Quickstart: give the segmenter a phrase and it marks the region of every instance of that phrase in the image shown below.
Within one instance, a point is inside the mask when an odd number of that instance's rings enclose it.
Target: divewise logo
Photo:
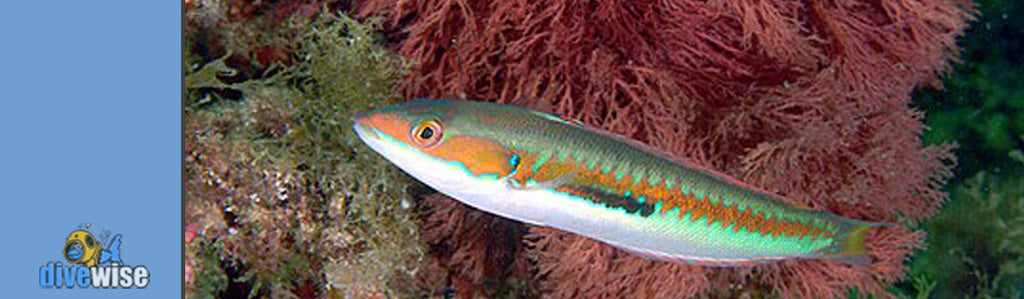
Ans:
[[[63,257],[68,264],[50,261],[39,268],[40,286],[44,288],[145,288],[149,283],[151,277],[148,269],[145,265],[130,266],[123,263],[120,257],[122,234],[117,234],[112,237],[109,231],[103,230],[98,240],[88,229],[92,225],[84,224],[68,235],[63,250]]]

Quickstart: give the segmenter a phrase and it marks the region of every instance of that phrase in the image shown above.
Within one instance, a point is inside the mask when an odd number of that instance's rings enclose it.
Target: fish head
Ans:
[[[354,130],[366,145],[410,175],[437,190],[454,197],[472,197],[501,191],[496,189],[503,184],[496,184],[513,172],[517,158],[504,144],[479,132],[494,131],[484,122],[479,121],[481,113],[472,109],[474,104],[458,101],[414,101],[367,112],[359,115],[354,120]]]

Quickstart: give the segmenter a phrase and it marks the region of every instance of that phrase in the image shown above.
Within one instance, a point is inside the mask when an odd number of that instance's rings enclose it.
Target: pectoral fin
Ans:
[[[505,178],[506,183],[509,188],[520,190],[555,189],[571,181],[576,176],[575,172],[560,176],[551,180],[543,181],[539,181],[527,180],[525,184],[515,180],[512,176]]]

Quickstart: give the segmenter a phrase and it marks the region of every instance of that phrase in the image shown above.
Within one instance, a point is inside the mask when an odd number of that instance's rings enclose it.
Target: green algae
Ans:
[[[955,142],[960,144],[957,154],[961,166],[958,171],[965,176],[969,176],[991,164],[1002,162],[1010,151],[1024,147],[1024,139],[1016,138],[1024,133],[1024,106],[1024,81],[1020,80],[1024,75],[1024,60],[1017,54],[1024,50],[1024,19],[1013,17],[1024,13],[1024,4],[1019,1],[997,0],[981,0],[976,2],[979,16],[959,42],[963,47],[960,57],[962,61],[954,65],[954,69],[943,78],[943,89],[922,89],[915,93],[915,101],[925,112],[928,129],[921,138],[928,144]]]
[[[930,283],[917,282],[918,293],[941,297],[953,297],[966,296],[978,298],[1004,297],[1009,298],[1024,296],[1024,224],[1024,177],[1020,173],[1006,174],[994,174],[986,172],[980,172],[954,190],[949,206],[925,227],[929,230],[929,247],[913,264],[911,275],[916,280],[930,281]],[[922,291],[921,286],[929,287]]]
[[[186,76],[186,190],[185,195],[186,223],[195,224],[197,237],[186,244],[186,259],[193,275],[187,294],[191,297],[231,296],[324,297],[401,296],[412,292],[411,280],[419,270],[424,254],[416,223],[411,179],[363,146],[351,129],[351,116],[362,110],[395,102],[395,84],[405,65],[399,58],[383,50],[373,35],[375,25],[359,23],[343,15],[321,13],[299,40],[298,64],[274,69],[269,75],[230,84],[221,78],[235,71],[219,58],[194,67]],[[203,61],[196,57],[186,61]]]
[[[938,216],[922,226],[928,230],[928,248],[920,253],[911,265],[910,280],[901,284],[901,288],[893,293],[906,297],[929,298],[965,297],[976,298],[1006,297],[1015,298],[1024,296],[1024,250],[1024,227],[1024,124],[1024,84],[1020,79],[1024,74],[1024,62],[1017,53],[1024,49],[1024,19],[1011,17],[1024,12],[1024,2],[1003,0],[980,0],[975,2],[979,17],[959,42],[963,47],[960,61],[943,79],[943,90],[925,89],[915,93],[915,101],[925,113],[928,129],[922,138],[927,145],[954,142],[960,144],[956,152],[959,166],[949,187],[951,198]]]

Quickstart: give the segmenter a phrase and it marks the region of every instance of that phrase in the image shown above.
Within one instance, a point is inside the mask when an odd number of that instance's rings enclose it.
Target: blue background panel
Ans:
[[[181,296],[181,120],[181,1],[10,1],[0,11],[0,62],[0,126],[3,130],[0,146],[0,201],[6,241],[2,251],[7,260],[0,275],[0,285],[5,287],[4,297],[17,298],[73,297],[78,298],[176,298]],[[127,265],[146,265],[151,273],[150,285],[144,289],[42,289],[39,284],[39,268],[52,260],[65,263],[61,251],[68,234],[87,221],[95,233],[105,229],[122,236],[121,258]]]

